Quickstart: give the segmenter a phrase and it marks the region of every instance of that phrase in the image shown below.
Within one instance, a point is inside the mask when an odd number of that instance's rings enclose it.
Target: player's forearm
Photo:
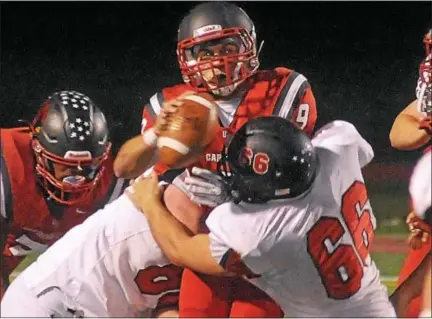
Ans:
[[[129,140],[121,147],[119,152],[114,162],[114,171],[116,176],[122,178],[127,179],[131,179],[136,177],[140,175],[146,171],[153,163],[156,155],[156,148],[145,143],[141,135],[139,135]]]
[[[151,212],[146,213],[152,234],[159,246],[169,260],[175,265],[181,267],[188,268],[195,271],[211,275],[220,276],[232,276],[237,274],[231,273],[227,273],[224,268],[217,263],[213,257],[210,250],[210,240],[208,234],[202,234],[194,235],[182,224],[162,205],[154,206]]]
[[[414,150],[419,148],[426,144],[431,138],[425,131],[419,128],[419,121],[414,117],[410,115],[406,114],[400,114],[396,119],[393,125],[389,136],[392,147],[401,150]]]

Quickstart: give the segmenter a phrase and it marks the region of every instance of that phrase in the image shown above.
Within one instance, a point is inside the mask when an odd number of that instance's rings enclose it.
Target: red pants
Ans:
[[[216,277],[204,275],[199,275],[185,268],[183,274],[180,293],[179,308],[179,313],[180,317],[239,317],[283,318],[283,313],[279,306],[264,292],[248,282],[238,277]]]
[[[399,285],[409,277],[420,264],[426,256],[431,250],[431,237],[429,236],[427,243],[423,245],[420,249],[416,250],[411,249],[408,255],[400,272],[397,285]],[[407,314],[407,317],[414,318],[418,318],[421,311],[422,301],[422,296],[413,299],[410,304]]]

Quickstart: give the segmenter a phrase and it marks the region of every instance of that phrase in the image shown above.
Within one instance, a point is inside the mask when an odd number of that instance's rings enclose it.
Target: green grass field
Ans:
[[[405,258],[405,254],[399,254],[377,253],[372,253],[371,256],[375,262],[378,268],[383,279],[382,281],[388,289],[390,294],[394,291],[396,284],[396,278],[401,268]]]

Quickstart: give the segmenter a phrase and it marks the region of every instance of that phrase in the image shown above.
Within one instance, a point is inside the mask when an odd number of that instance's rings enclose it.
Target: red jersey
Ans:
[[[112,167],[113,157],[111,153],[104,164],[104,170],[99,182],[90,195],[77,204],[66,206],[49,200],[43,190],[37,182],[34,157],[30,144],[31,136],[28,128],[13,128],[11,129],[0,129],[1,137],[0,153],[1,157],[1,194],[0,203],[2,237],[0,241],[3,251],[1,267],[2,271],[2,278],[7,283],[8,277],[18,264],[29,254],[34,252],[41,253],[74,226],[81,223],[92,213],[119,196],[127,185],[126,181],[115,178]]]
[[[294,71],[284,68],[277,68],[273,70],[259,71],[252,77],[245,81],[243,85],[246,89],[241,97],[234,97],[230,100],[217,101],[219,117],[221,126],[215,138],[201,157],[200,162],[195,165],[214,171],[217,171],[217,164],[222,155],[222,151],[229,136],[234,133],[245,123],[250,119],[265,116],[273,115],[288,119],[297,124],[311,136],[317,119],[316,102],[309,83],[304,76]],[[166,88],[152,96],[143,111],[141,134],[154,125],[156,118],[160,112],[164,101],[168,101],[177,97],[186,91],[194,91],[192,86],[186,84],[182,84]],[[153,169],[158,174],[162,174],[167,170],[166,166],[157,163]],[[208,212],[209,208],[203,206],[203,213]],[[279,308],[276,304],[276,313],[279,313]],[[200,295],[203,290],[197,289]],[[252,290],[248,288],[247,293]]]
[[[228,136],[235,133],[247,120],[263,116],[273,115],[288,119],[295,123],[309,135],[313,132],[317,117],[316,102],[309,83],[303,75],[285,68],[278,68],[267,71],[259,71],[252,77],[245,82],[246,91],[241,98],[234,98],[230,101],[217,101],[221,127],[216,137],[202,156],[199,164],[194,166],[199,166],[213,171],[217,171],[217,164],[221,157],[221,153]],[[142,133],[153,126],[156,118],[160,112],[163,101],[171,100],[184,92],[194,90],[190,85],[181,84],[172,87],[166,88],[151,97],[143,112]],[[157,174],[163,173],[167,168],[157,163],[154,168]]]

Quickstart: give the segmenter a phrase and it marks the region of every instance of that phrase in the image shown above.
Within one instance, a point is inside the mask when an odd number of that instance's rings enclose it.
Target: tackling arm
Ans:
[[[229,275],[224,269],[215,259],[212,254],[209,235],[203,234],[193,235],[191,231],[187,229],[185,225],[178,221],[166,207],[162,202],[162,189],[158,182],[158,178],[154,172],[146,177],[138,178],[131,187],[126,192],[137,208],[141,210],[146,216],[153,236],[161,249],[172,263],[178,266],[189,268],[195,271],[212,275]]]
[[[200,234],[194,235],[186,230],[184,226],[175,218],[171,214],[163,205],[156,205],[150,209],[146,208],[144,212],[148,219],[151,231],[156,241],[169,260],[174,264],[181,267],[189,268],[196,271],[212,275],[225,275],[225,270],[215,260],[212,256],[210,249],[210,242],[208,234]]]

